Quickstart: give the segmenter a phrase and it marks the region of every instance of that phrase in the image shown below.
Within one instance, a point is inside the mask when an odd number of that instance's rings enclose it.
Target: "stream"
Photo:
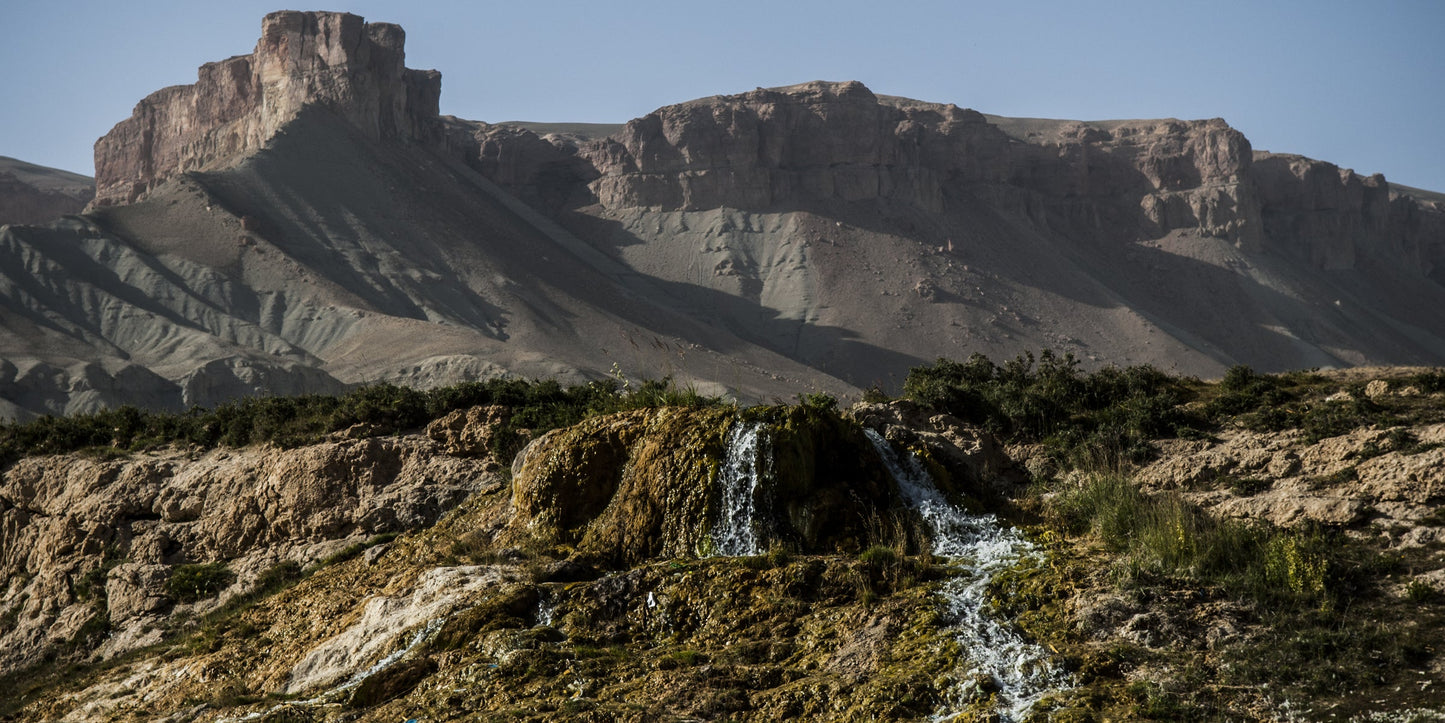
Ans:
[[[1033,552],[1032,545],[1014,530],[1001,524],[993,514],[971,515],[949,503],[915,455],[900,455],[878,432],[864,429],[908,504],[917,511],[933,534],[933,553],[950,559],[956,573],[940,590],[952,633],[963,650],[955,677],[965,682],[949,696],[950,700],[935,715],[934,720],[947,721],[961,713],[967,700],[977,694],[974,681],[978,675],[987,675],[996,690],[996,711],[1002,721],[1021,721],[1042,697],[1071,685],[1067,675],[1053,666],[1045,649],[1022,638],[1014,629],[996,620],[991,614],[986,588],[991,578]]]

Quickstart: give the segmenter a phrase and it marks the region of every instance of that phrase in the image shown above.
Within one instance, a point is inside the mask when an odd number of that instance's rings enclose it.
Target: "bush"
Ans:
[[[1087,375],[1078,370],[1079,362],[1070,354],[1059,356],[1045,349],[1037,359],[1029,352],[999,366],[977,353],[964,363],[941,359],[930,366],[912,368],[904,384],[904,394],[912,400],[982,426],[1012,442],[1046,442],[1056,454],[1075,461],[1108,464],[1122,460],[1140,461],[1152,454],[1149,439],[1178,434],[1204,422],[1182,406],[1193,395],[1187,382],[1150,366],[1108,367]]]
[[[364,386],[341,395],[305,395],[290,397],[255,397],[239,399],[207,409],[197,407],[183,413],[154,412],[128,407],[65,417],[46,416],[23,424],[0,424],[0,464],[8,464],[23,456],[67,453],[90,449],[111,453],[140,451],[178,442],[206,448],[270,442],[287,448],[317,443],[330,434],[360,425],[365,435],[393,434],[415,429],[453,411],[480,405],[503,405],[512,409],[512,417],[500,434],[494,436],[494,453],[509,459],[527,440],[515,432],[525,429],[535,433],[573,424],[589,416],[635,408],[668,405],[697,407],[724,404],[723,399],[701,395],[694,388],[678,388],[670,378],[643,381],[635,388],[623,389],[615,378],[565,388],[553,380],[535,381],[504,379],[465,383],[423,392],[390,384]]]
[[[223,562],[202,564],[187,564],[176,567],[166,585],[166,590],[169,595],[180,602],[189,603],[213,597],[230,584],[235,577]]]

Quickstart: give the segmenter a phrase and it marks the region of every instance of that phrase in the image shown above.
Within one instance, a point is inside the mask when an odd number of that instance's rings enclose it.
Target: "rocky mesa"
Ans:
[[[162,409],[214,404],[246,394],[332,392],[371,380],[433,387],[479,376],[546,376],[575,381],[666,376],[747,399],[765,399],[804,386],[846,394],[872,387],[895,391],[909,369],[934,359],[1052,348],[1094,365],[1145,363],[1210,378],[1239,363],[1266,370],[1375,364],[1433,364],[1445,357],[1445,213],[1437,197],[1298,156],[1259,151],[1221,119],[1069,121],[994,117],[961,107],[878,94],[857,82],[817,82],[694,100],[658,109],[622,125],[494,124],[438,116],[439,75],[405,68],[402,30],[342,13],[283,12],[267,16],[253,53],[204,66],[196,84],[158,91],[97,144],[97,197],[88,214],[39,227],[12,226],[0,233],[5,315],[0,321],[0,401],[7,417],[92,410],[129,402]]]
[[[329,110],[369,139],[435,139],[439,134],[440,72],[404,68],[404,30],[391,23],[366,23],[362,17],[346,13],[316,13],[285,11],[264,16],[261,36],[253,53],[201,66],[196,84],[161,89],[139,102],[130,118],[120,123],[95,144],[97,206],[134,202],[164,179],[187,171],[208,169],[259,149],[306,106],[319,105]]]

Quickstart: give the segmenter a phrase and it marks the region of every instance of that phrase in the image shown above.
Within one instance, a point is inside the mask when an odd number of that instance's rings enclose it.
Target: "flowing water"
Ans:
[[[1016,564],[1023,556],[1032,554],[1032,545],[1011,528],[1005,527],[992,514],[971,515],[949,503],[914,454],[901,455],[878,433],[868,428],[865,432],[895,480],[901,493],[933,532],[933,553],[952,559],[957,573],[941,589],[953,635],[962,649],[956,678],[967,682],[951,695],[952,699],[935,716],[935,720],[949,720],[960,712],[966,700],[977,692],[971,688],[978,675],[987,675],[996,691],[995,705],[1002,721],[1019,721],[1043,696],[1070,685],[1067,675],[1052,666],[1048,653],[990,615],[986,586],[995,574]]]
[[[720,556],[747,556],[761,554],[759,538],[755,525],[756,496],[759,479],[771,473],[771,456],[763,422],[747,424],[738,421],[729,433],[727,454],[719,479],[722,491],[720,512],[711,533],[713,554]]]

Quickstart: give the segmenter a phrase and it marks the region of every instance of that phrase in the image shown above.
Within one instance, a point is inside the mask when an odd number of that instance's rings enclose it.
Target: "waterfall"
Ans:
[[[1002,721],[1020,721],[1044,695],[1070,685],[1067,675],[1053,666],[1045,649],[1022,638],[1018,633],[989,615],[987,584],[995,574],[1016,564],[1023,556],[1032,554],[1032,545],[1011,528],[1003,526],[993,514],[971,515],[949,503],[914,454],[900,455],[878,432],[865,428],[865,432],[898,485],[900,493],[928,525],[934,538],[933,553],[952,559],[958,573],[944,584],[941,593],[953,635],[963,651],[955,678],[969,680],[980,674],[989,676],[996,691],[995,705]],[[934,720],[949,720],[959,714],[967,697],[976,691],[966,688],[956,691]]]
[[[712,553],[721,556],[745,556],[761,554],[760,545],[755,525],[756,494],[759,478],[771,473],[771,454],[762,422],[747,424],[739,422],[734,424],[729,434],[726,458],[718,480],[721,490],[720,510],[711,532]]]

